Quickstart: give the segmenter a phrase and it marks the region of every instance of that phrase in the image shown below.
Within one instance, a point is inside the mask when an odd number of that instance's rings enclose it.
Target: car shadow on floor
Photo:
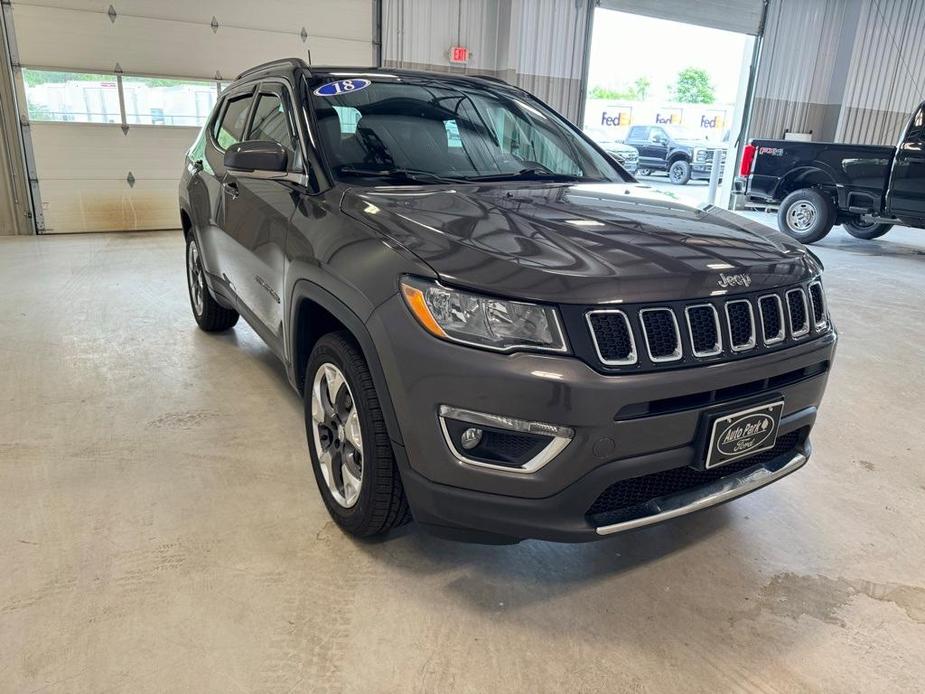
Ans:
[[[592,543],[567,544],[528,540],[516,545],[493,546],[455,542],[438,538],[411,524],[380,540],[354,541],[358,548],[378,563],[384,563],[405,574],[422,577],[444,574],[453,575],[443,588],[472,608],[494,612],[502,601],[505,607],[515,608],[543,602],[562,594],[569,594],[580,588],[642,570],[648,565],[701,544],[728,526],[733,515],[726,505],[654,526],[630,531]]]

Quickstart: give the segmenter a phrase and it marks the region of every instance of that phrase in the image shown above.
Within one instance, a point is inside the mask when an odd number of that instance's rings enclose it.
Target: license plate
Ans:
[[[713,421],[706,456],[705,469],[714,468],[755,454],[773,448],[776,442],[780,418],[784,404],[783,400],[753,407],[732,414],[720,416]]]

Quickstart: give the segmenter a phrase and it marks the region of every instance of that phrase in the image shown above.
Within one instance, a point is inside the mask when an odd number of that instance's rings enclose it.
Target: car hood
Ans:
[[[618,142],[604,142],[602,143],[598,143],[605,151],[612,152],[617,152],[629,154],[638,152],[637,148]]]
[[[590,304],[687,299],[746,292],[797,282],[818,271],[816,263],[800,244],[773,229],[721,209],[693,207],[643,184],[579,184],[509,183],[475,185],[360,188],[347,189],[341,201],[344,212],[376,229],[420,258],[445,282],[496,294],[548,302]]]
[[[693,148],[722,149],[723,145],[721,144],[704,140],[688,140],[676,140],[677,143],[684,146]]]

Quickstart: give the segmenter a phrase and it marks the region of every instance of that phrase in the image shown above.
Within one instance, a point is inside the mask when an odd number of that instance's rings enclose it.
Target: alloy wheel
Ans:
[[[187,261],[188,281],[194,310],[197,316],[202,316],[205,304],[205,290],[206,292],[204,273],[197,245],[195,241],[191,241],[188,245]]]
[[[356,402],[342,371],[332,363],[326,361],[317,370],[313,380],[311,393],[312,433],[315,450],[324,480],[333,499],[342,507],[349,508],[355,505],[359,497],[362,486],[363,454],[362,434]]]

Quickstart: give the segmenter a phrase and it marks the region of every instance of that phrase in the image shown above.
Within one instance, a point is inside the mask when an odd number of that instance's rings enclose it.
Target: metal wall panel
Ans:
[[[837,71],[840,42],[848,9],[844,0],[774,0],[769,7],[759,68],[756,79],[750,133],[754,137],[782,137],[785,131],[823,133],[827,128],[834,131],[837,108],[833,117],[831,104],[837,104],[841,98],[830,90]]]
[[[875,144],[894,144],[914,109],[925,97],[925,0],[904,0],[900,2],[890,2],[886,0],[864,0],[855,40],[856,48],[851,60],[848,81],[838,128],[838,138],[847,141]]]
[[[773,0],[770,4],[749,132],[751,137],[782,137],[785,131],[812,132],[815,140],[834,140],[870,144],[894,144],[910,114],[925,94],[925,0]]]
[[[390,0],[383,0],[383,61],[393,67],[424,66],[444,71],[465,72],[494,71],[498,64],[499,26],[502,20],[499,15],[501,0]],[[463,67],[450,65],[448,51],[452,45],[463,45],[471,51],[470,63]]]
[[[585,53],[585,38],[593,3],[587,0],[418,0],[383,0],[383,63],[388,66],[448,72],[477,73],[493,75],[530,91],[572,120],[577,120],[582,101],[581,86]],[[449,63],[448,49],[457,43],[472,50],[471,61],[465,66],[454,66]]]
[[[686,0],[600,0],[599,6],[604,8],[725,30],[755,35],[759,34],[764,0]]]

